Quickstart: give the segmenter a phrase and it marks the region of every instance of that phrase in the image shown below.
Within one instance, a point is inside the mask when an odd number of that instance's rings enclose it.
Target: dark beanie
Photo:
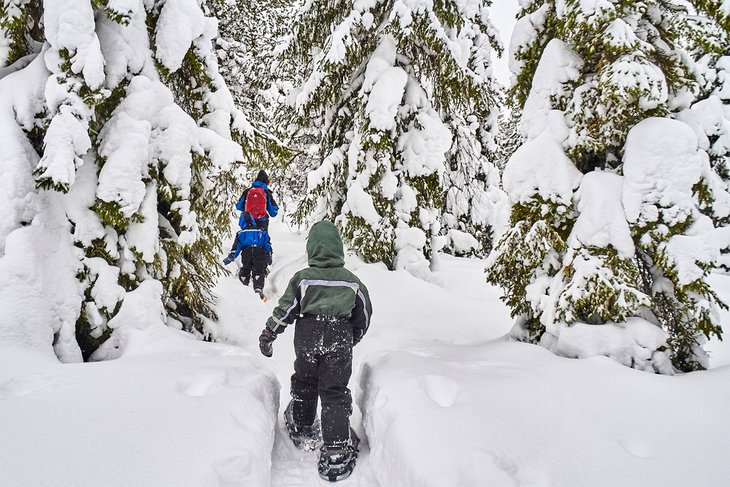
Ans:
[[[268,185],[269,181],[269,178],[266,172],[262,169],[263,170],[260,170],[256,178],[256,180]]]

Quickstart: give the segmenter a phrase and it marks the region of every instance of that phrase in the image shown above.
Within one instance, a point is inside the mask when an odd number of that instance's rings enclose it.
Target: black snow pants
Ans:
[[[270,255],[261,247],[243,247],[241,254],[241,262],[242,266],[239,272],[240,277],[246,281],[253,280],[253,289],[263,290],[266,276],[268,273],[268,266],[271,260]]]
[[[291,379],[292,411],[295,424],[302,426],[309,426],[315,421],[318,396],[321,401],[322,410],[321,415],[322,434],[325,445],[332,447],[342,447],[349,441],[349,417],[352,411],[352,400],[350,391],[347,386],[352,372],[352,363],[353,329],[347,317],[316,316],[306,315],[298,319],[295,328],[294,344],[296,356],[294,367],[295,371]]]

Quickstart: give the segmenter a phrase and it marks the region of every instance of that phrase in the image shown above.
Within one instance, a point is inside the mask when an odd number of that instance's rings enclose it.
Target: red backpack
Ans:
[[[250,213],[254,219],[259,219],[267,216],[266,209],[266,205],[267,201],[266,192],[262,187],[251,187],[248,192],[246,198],[244,211]]]

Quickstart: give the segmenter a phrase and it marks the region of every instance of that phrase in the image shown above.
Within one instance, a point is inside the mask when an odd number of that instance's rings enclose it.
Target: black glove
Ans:
[[[354,330],[353,333],[353,346],[357,345],[362,339],[363,337],[363,333],[358,330]]]
[[[235,258],[233,254],[229,254],[223,261],[224,264],[229,264],[235,260]]]
[[[262,332],[259,338],[259,344],[260,350],[263,355],[267,357],[272,357],[273,353],[273,343],[277,336],[275,332],[266,327]]]

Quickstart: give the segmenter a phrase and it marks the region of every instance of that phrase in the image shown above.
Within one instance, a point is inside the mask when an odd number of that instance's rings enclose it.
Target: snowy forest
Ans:
[[[730,348],[722,339],[730,322],[730,0],[46,0],[0,0],[0,486],[316,486],[336,478],[322,474],[330,435],[325,379],[319,378],[321,436],[314,452],[297,448],[286,404],[296,401],[300,335],[309,314],[298,308],[331,288],[320,280],[305,281],[287,311],[291,283],[306,268],[321,271],[313,253],[323,251],[308,235],[316,222],[332,221],[344,247],[343,265],[358,277],[348,285],[365,302],[366,326],[349,341],[350,455],[341,484],[365,487],[446,487],[727,486],[730,473]],[[249,281],[243,234],[250,230],[268,240],[263,289]],[[247,206],[257,185],[266,189],[265,227]],[[268,330],[274,357],[261,356]]]

